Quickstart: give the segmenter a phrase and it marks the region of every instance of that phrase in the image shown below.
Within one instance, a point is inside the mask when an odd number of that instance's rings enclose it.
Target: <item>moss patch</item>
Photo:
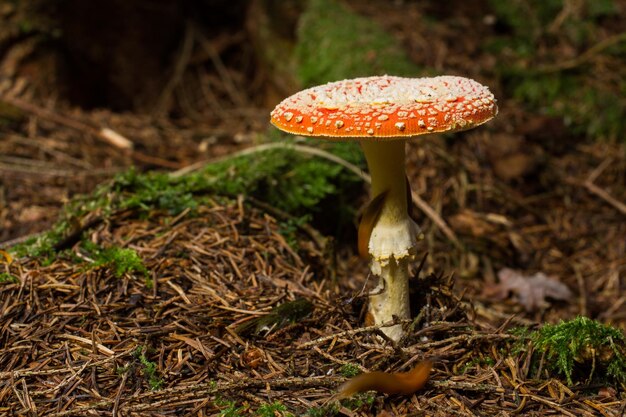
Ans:
[[[496,18],[498,34],[485,42],[487,52],[499,57],[497,70],[509,95],[514,97],[530,109],[538,109],[541,113],[562,118],[565,124],[576,134],[613,140],[618,139],[626,128],[626,120],[621,116],[626,105],[626,66],[622,65],[626,57],[626,33],[608,37],[603,29],[604,22],[611,20],[620,12],[614,0],[587,0],[579,2],[575,10],[569,10],[564,0],[549,0],[541,2],[529,2],[521,0],[506,1],[490,0],[489,5]],[[575,51],[570,60],[555,61],[554,56],[564,56],[563,50]]]
[[[546,325],[529,336],[540,353],[546,353],[547,363],[550,368],[565,376],[569,385],[574,384],[574,376],[577,372],[583,378],[590,379],[604,375],[621,383],[626,383],[626,339],[622,332],[616,329],[585,317],[580,316],[572,320],[563,321],[555,325]]]
[[[293,239],[294,228],[299,222],[311,219],[324,233],[338,234],[352,225],[355,197],[361,193],[361,180],[341,166],[323,159],[300,153],[286,146],[230,158],[207,166],[200,171],[176,178],[164,173],[152,173],[142,174],[132,169],[118,176],[111,182],[101,186],[90,196],[78,197],[66,206],[60,220],[47,232],[11,249],[17,257],[27,256],[42,257],[45,263],[52,261],[57,253],[80,241],[83,233],[90,228],[90,224],[109,218],[112,213],[127,212],[133,217],[150,216],[156,211],[174,216],[186,210],[193,216],[198,206],[215,198],[235,198],[240,195],[251,196],[292,215],[294,219],[284,225],[286,239]],[[336,155],[358,166],[363,166],[362,156],[358,147],[347,143],[325,145]],[[126,257],[127,253],[115,252],[101,255]],[[335,214],[330,218],[324,214],[327,209]]]
[[[375,22],[357,14],[339,1],[333,0],[309,0],[307,8],[301,17],[296,50],[297,59],[299,63],[298,76],[304,87],[354,77],[388,74],[402,76],[416,76],[420,71],[419,67],[410,61],[401,47],[395,39]]]

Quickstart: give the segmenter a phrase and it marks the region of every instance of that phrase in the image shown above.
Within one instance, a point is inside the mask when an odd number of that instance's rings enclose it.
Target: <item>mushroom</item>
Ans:
[[[439,132],[451,132],[469,129],[486,122],[497,114],[496,100],[488,88],[471,79],[455,76],[441,76],[430,78],[405,78],[385,75],[339,81],[306,89],[283,100],[271,113],[271,122],[278,128],[289,133],[321,137],[331,140],[355,140],[361,144],[371,176],[371,193],[377,208],[370,210],[369,220],[372,228],[362,227],[371,259],[371,274],[380,277],[377,287],[369,294],[369,320],[378,325],[410,317],[409,294],[409,265],[416,255],[419,228],[409,215],[405,166],[405,140],[411,137]],[[397,341],[403,336],[402,325],[396,324],[380,329],[393,340]]]

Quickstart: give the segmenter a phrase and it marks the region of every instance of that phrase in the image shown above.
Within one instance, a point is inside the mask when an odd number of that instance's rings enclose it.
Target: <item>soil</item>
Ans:
[[[489,22],[486,1],[476,8],[458,7],[449,15],[432,4],[413,2],[351,2],[351,6],[374,19],[400,40],[414,61],[439,71],[449,71],[482,80],[500,98],[498,118],[486,127],[451,137],[434,136],[409,144],[408,177],[414,189],[452,230],[447,236],[433,219],[421,216],[427,262],[416,273],[415,304],[423,307],[410,337],[398,346],[383,340],[376,329],[362,327],[363,287],[368,284],[367,264],[356,256],[352,243],[337,243],[337,269],[328,275],[324,251],[302,237],[301,252],[295,252],[279,233],[278,215],[247,201],[214,202],[196,217],[155,214],[147,219],[120,213],[90,231],[90,241],[136,249],[150,273],[117,277],[110,271],[60,259],[49,265],[32,258],[0,263],[18,282],[1,285],[0,415],[265,415],[258,408],[278,401],[296,415],[324,406],[342,381],[341,366],[354,363],[361,370],[404,371],[423,358],[438,358],[426,389],[414,396],[363,396],[361,406],[343,404],[336,412],[343,415],[624,415],[624,385],[580,384],[573,388],[545,369],[531,368],[532,351],[511,355],[516,337],[505,331],[519,325],[535,326],[584,315],[626,331],[626,144],[595,140],[570,132],[563,120],[523,107],[503,94],[504,88],[493,75],[493,57],[478,52],[482,34],[499,28],[485,24],[471,28],[476,21]],[[173,171],[256,145],[256,136],[267,132],[268,116],[278,91],[284,90],[261,65],[246,15],[248,1],[188,2],[126,1],[56,2],[3,3],[0,7],[0,245],[5,249],[51,227],[65,203],[128,169]],[[238,326],[265,314],[279,304],[304,298],[312,303],[310,313],[276,327],[248,333],[238,332]],[[529,291],[515,286],[503,288],[499,276],[508,267],[525,280],[541,272],[538,286],[559,282],[571,292],[533,295],[533,303],[523,303]],[[440,16],[428,29],[414,29],[416,15]],[[75,255],[87,262],[90,255],[77,248]]]

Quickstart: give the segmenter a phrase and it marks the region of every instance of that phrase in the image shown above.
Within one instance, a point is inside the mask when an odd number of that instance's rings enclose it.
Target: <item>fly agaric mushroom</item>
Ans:
[[[371,177],[371,193],[377,206],[371,231],[366,231],[368,252],[371,257],[371,272],[380,277],[378,285],[370,294],[369,314],[375,325],[391,322],[394,317],[405,319],[410,317],[408,281],[409,277],[409,263],[415,256],[419,228],[409,216],[405,167],[405,140],[411,137],[439,132],[451,132],[469,129],[486,122],[497,114],[496,100],[488,88],[473,80],[455,76],[442,76],[430,78],[404,78],[386,75],[339,81],[306,89],[283,100],[271,113],[271,122],[278,128],[289,133],[323,137],[330,140],[352,140],[360,142],[366,158]],[[397,341],[403,334],[400,324],[380,329],[390,338]]]

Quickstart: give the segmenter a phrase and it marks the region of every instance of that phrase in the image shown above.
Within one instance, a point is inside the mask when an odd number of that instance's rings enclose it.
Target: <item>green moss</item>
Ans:
[[[358,181],[354,176],[347,173],[343,167],[319,158],[308,157],[288,149],[276,149],[252,156],[240,157],[224,162],[207,166],[201,175],[187,178],[188,182],[211,188],[215,193],[231,196],[246,194],[263,200],[286,212],[299,215],[309,214],[328,196],[338,194],[340,186],[345,185],[347,180],[353,183]],[[355,159],[350,153],[355,147],[345,146],[348,144],[336,144],[332,148],[335,154],[346,155],[348,160]]]
[[[132,369],[132,366],[129,364],[124,365],[126,366],[120,366],[116,367],[116,374],[121,375],[122,375]]]
[[[287,411],[287,407],[283,404],[277,401],[271,404],[263,404],[256,410],[255,415],[259,417],[294,417],[294,415]]]
[[[232,400],[228,400],[217,398],[214,404],[221,408],[217,416],[224,417],[238,417],[243,416],[247,408],[246,406],[237,406],[236,402]]]
[[[341,400],[341,404],[346,408],[353,411],[369,409],[373,404],[375,400],[375,396],[369,393],[359,393],[347,399]]]
[[[194,191],[193,184],[187,184],[184,179],[176,180],[170,178],[167,174],[159,173],[140,174],[131,169],[124,174],[117,176],[111,187],[114,196],[110,203],[118,210],[132,210],[146,214],[153,210],[158,210],[174,216],[185,210],[193,210],[197,209],[198,201],[194,197]]]
[[[403,76],[414,76],[420,72],[419,68],[409,60],[402,48],[395,39],[375,22],[356,13],[337,0],[309,0],[306,10],[301,16],[296,49],[296,56],[299,64],[298,75],[303,85],[308,86],[354,77],[388,74]]]
[[[513,356],[517,356],[527,351],[528,346],[530,338],[532,333],[530,328],[521,326],[523,327],[516,327],[512,328],[507,332],[517,337],[509,350]]]
[[[285,240],[290,247],[296,250],[300,249],[299,248],[298,239],[298,234],[301,227],[311,222],[311,215],[305,215],[300,217],[295,217],[285,220],[279,221],[279,227],[278,231],[285,239]]]
[[[85,242],[82,247],[86,246],[94,260],[93,267],[107,267],[111,269],[116,277],[120,278],[126,274],[138,273],[145,277],[149,275],[148,271],[144,265],[142,259],[135,250],[128,248],[122,248],[114,246],[106,248],[100,248],[93,244],[88,244]]]
[[[494,366],[496,362],[493,358],[488,356],[486,357],[480,357],[472,359],[468,361],[461,367],[460,372],[461,374],[465,374],[467,372],[471,369],[477,366]]]
[[[4,273],[0,273],[0,284],[12,283],[16,283],[19,282],[19,279],[13,275],[8,273],[2,272]]]
[[[147,380],[151,390],[158,390],[162,388],[163,384],[163,379],[159,376],[156,363],[148,359],[145,355],[145,350],[143,346],[138,346],[135,352],[135,356],[138,360],[142,367],[142,374]]]
[[[60,219],[53,225],[51,229],[37,236],[29,238],[26,241],[11,248],[8,250],[17,258],[28,256],[42,258],[41,262],[44,265],[48,264],[54,260],[54,255],[56,255],[56,251],[54,249],[55,244],[61,240],[65,234],[70,228],[68,224],[64,219]]]
[[[361,373],[361,372],[358,366],[354,364],[349,363],[345,363],[347,364],[342,365],[339,371],[340,374],[346,377],[353,377]]]
[[[588,379],[605,374],[607,378],[612,379],[620,383],[626,383],[626,339],[620,330],[585,317],[578,317],[573,320],[562,322],[556,325],[547,325],[529,335],[539,353],[545,353],[548,366],[553,370],[565,376],[569,385],[574,384],[574,375],[576,370],[585,368]],[[605,372],[598,372],[601,368]]]

